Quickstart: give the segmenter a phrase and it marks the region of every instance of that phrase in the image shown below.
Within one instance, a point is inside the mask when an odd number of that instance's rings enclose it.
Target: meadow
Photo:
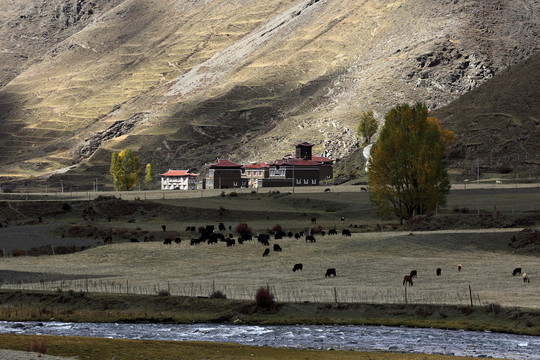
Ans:
[[[538,188],[455,190],[451,192],[447,206],[418,222],[400,225],[396,219],[377,215],[367,193],[356,187],[352,192],[333,187],[329,193],[320,189],[304,189],[294,194],[273,192],[218,192],[212,196],[193,197],[197,192],[171,192],[151,203],[155,206],[140,210],[146,201],[99,200],[72,202],[69,212],[56,213],[52,210],[57,202],[34,201],[33,211],[40,206],[56,214],[37,226],[9,227],[3,231],[10,238],[2,240],[5,248],[16,238],[20,248],[32,242],[37,228],[43,244],[50,240],[92,245],[90,249],[66,255],[31,257],[5,257],[0,262],[0,276],[4,279],[1,288],[150,294],[166,291],[172,295],[207,296],[218,290],[231,299],[252,299],[258,287],[269,286],[280,302],[400,303],[474,305],[494,303],[504,306],[540,308],[540,282],[535,280],[540,272],[537,253],[511,248],[507,244],[526,224],[536,228],[540,198]],[[223,233],[239,236],[234,230],[238,223],[247,222],[254,234],[265,233],[276,225],[293,232],[337,228],[338,236],[315,234],[316,243],[286,237],[280,240],[271,240],[270,245],[279,244],[283,251],[261,257],[266,247],[254,240],[228,247],[224,243],[191,245],[189,240],[199,234],[185,231],[186,226],[217,225],[220,221],[230,228]],[[113,243],[102,247],[104,230],[123,229],[122,235],[113,235]],[[413,287],[404,288],[403,277],[413,269],[419,272]],[[512,275],[512,269],[522,267],[532,281],[527,284]],[[184,240],[179,244],[163,245],[163,239],[178,237]],[[80,217],[91,203],[95,214],[85,220]],[[75,226],[82,226],[83,232],[70,238],[69,231]],[[325,277],[326,268],[336,268],[337,277]],[[291,272],[295,263],[303,263],[303,271]],[[352,237],[341,236],[342,228],[351,229]],[[143,234],[154,236],[155,242],[143,242]],[[116,213],[110,224],[106,219],[107,210]],[[436,276],[435,268],[442,268],[442,276]],[[120,210],[123,206],[130,209],[123,216]],[[129,242],[132,237],[138,238],[138,243]],[[15,201],[11,206],[23,206]],[[135,209],[127,205],[140,204]]]

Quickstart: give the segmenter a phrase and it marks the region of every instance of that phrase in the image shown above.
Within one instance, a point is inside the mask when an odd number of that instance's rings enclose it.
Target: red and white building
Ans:
[[[268,178],[269,174],[269,164],[263,163],[254,163],[256,164],[244,165],[242,168],[242,187],[255,188],[259,187],[259,179]]]
[[[163,174],[160,174],[161,178],[161,190],[197,190],[197,180],[198,174],[192,173],[188,170],[169,170],[169,171]]]

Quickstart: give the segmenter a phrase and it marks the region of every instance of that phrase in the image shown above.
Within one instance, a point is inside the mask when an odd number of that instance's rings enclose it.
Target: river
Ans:
[[[525,359],[540,359],[540,337],[499,333],[462,331],[434,329],[376,326],[304,325],[288,326],[263,326],[216,324],[171,325],[165,324],[68,323],[60,322],[9,322],[1,321],[0,326],[0,333],[43,335],[77,336],[155,340],[192,341],[206,341],[236,343],[247,345],[328,350],[384,351],[414,353],[440,354],[460,356],[509,358],[518,360]]]

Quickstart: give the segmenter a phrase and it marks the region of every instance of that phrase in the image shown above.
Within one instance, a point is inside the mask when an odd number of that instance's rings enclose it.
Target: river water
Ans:
[[[42,335],[84,336],[91,337],[182,341],[206,341],[236,343],[247,345],[328,350],[385,351],[415,353],[442,354],[460,356],[509,358],[507,359],[540,359],[540,337],[508,334],[432,329],[376,326],[319,326],[315,325],[277,326],[262,326],[215,324],[171,325],[165,324],[134,324],[35,322],[0,322],[0,333],[8,333]]]

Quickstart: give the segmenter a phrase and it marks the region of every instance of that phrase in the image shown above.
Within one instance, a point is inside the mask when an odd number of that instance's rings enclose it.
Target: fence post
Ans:
[[[337,290],[335,286],[334,289],[334,302],[337,306],[338,301],[337,300]]]
[[[469,290],[470,298],[471,308],[473,307],[473,303],[472,292],[471,286],[469,284]]]
[[[408,302],[407,293],[407,289],[405,286],[404,291],[405,289],[404,293],[404,297],[405,303],[407,306]]]

